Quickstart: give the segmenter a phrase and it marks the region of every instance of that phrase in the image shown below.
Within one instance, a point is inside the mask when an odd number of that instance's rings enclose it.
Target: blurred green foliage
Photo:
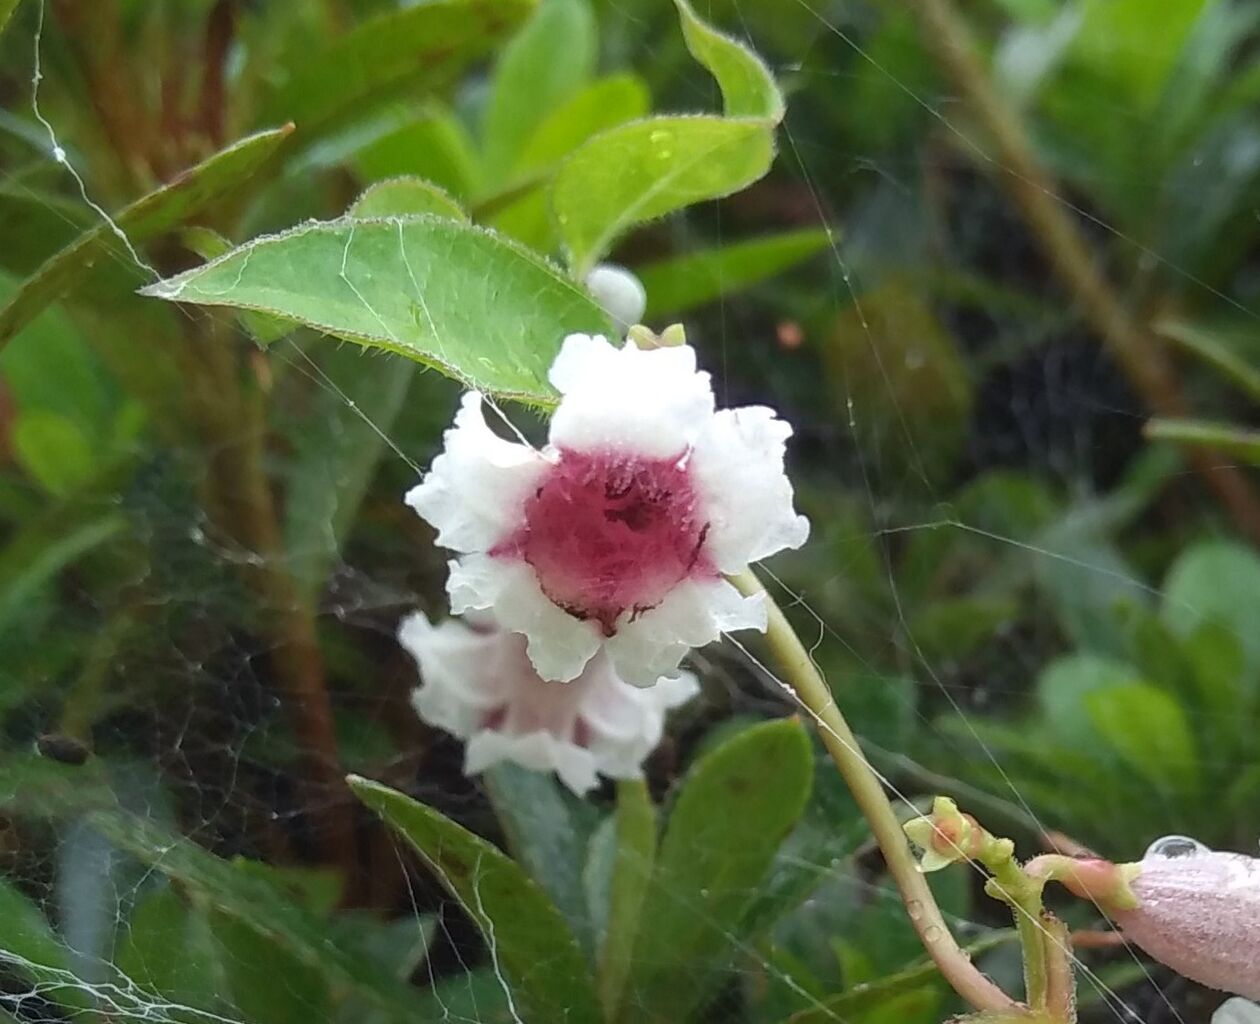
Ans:
[[[1153,345],[1169,339],[1186,418],[1151,426],[1139,391],[1102,349],[1080,297],[1050,273],[1044,239],[1005,192],[1013,172],[910,6],[875,0],[711,0],[696,11],[761,52],[788,102],[720,42],[681,33],[678,8],[660,0],[447,0],[296,3],[0,3],[0,806],[0,970],[3,1010],[26,1022],[93,1012],[187,1020],[511,1020],[518,1011],[477,928],[484,914],[419,860],[408,862],[341,785],[347,769],[388,781],[426,804],[428,827],[503,866],[509,909],[519,888],[555,911],[528,941],[573,940],[571,982],[603,962],[586,1000],[635,1021],[682,1000],[695,1020],[937,1021],[951,1009],[870,855],[858,816],[815,751],[798,779],[777,753],[738,822],[679,813],[716,760],[745,757],[782,709],[742,658],[704,651],[704,706],[684,714],[649,775],[669,814],[641,813],[573,803],[546,780],[511,772],[476,789],[459,775],[457,750],[409,714],[410,669],[391,640],[403,610],[442,607],[442,556],[397,499],[435,450],[459,389],[433,366],[545,407],[548,345],[520,328],[606,326],[571,277],[606,255],[642,274],[653,327],[681,315],[726,401],[773,403],[795,426],[794,477],[815,532],[807,549],[771,567],[803,602],[790,610],[879,766],[911,801],[943,789],[1031,853],[1048,828],[1127,860],[1165,832],[1250,851],[1260,831],[1260,563],[1241,524],[1186,467],[1188,445],[1231,443],[1225,463],[1254,456],[1260,296],[1260,13],[1245,0],[1110,0],[998,0],[965,6],[988,87],[1012,110],[1121,307]],[[42,18],[40,104],[71,164],[155,274],[192,282],[181,296],[234,311],[161,303],[134,293],[155,280],[81,196],[31,107],[35,24]],[[959,871],[940,894],[1002,978],[1013,968],[994,913]],[[452,256],[425,284],[431,322],[397,288],[408,257],[437,239]],[[30,753],[41,733],[68,734],[94,751],[79,769]],[[373,282],[380,323],[333,289],[351,245],[350,280]],[[611,919],[642,899],[639,945],[608,947]],[[610,867],[648,849],[658,858],[638,889]],[[660,930],[687,933],[688,962],[656,956]],[[421,359],[421,363],[328,342],[323,332]],[[1194,992],[1176,996],[1184,1020],[1207,1019]],[[704,849],[728,888],[704,892]],[[240,295],[289,275],[286,295]],[[240,249],[314,217],[328,223]],[[1153,988],[1123,989],[1139,1013]]]

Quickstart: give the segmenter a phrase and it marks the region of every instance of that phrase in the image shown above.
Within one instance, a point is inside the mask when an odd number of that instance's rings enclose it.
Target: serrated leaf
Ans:
[[[541,889],[516,864],[496,848],[435,811],[379,783],[353,776],[347,780],[358,797],[408,840],[487,937],[497,961],[511,975],[513,996],[526,1007],[525,1020],[564,1021],[574,1024],[595,1024],[602,1018],[583,956],[558,911]]]
[[[803,812],[810,793],[814,759],[808,737],[798,721],[784,719],[756,725],[730,739],[700,759],[688,773],[671,814],[640,915],[639,929],[624,993],[622,1020],[681,1021],[709,995],[739,941],[741,922],[756,896],[776,851]]]
[[[238,322],[259,345],[266,346],[292,333],[298,325],[291,320],[253,311],[245,310],[238,315]],[[206,261],[214,260],[235,248],[231,241],[211,229],[198,226],[184,230],[180,235],[181,241],[186,247]]]
[[[744,117],[765,119],[775,124],[782,120],[785,110],[783,98],[768,68],[754,52],[742,43],[710,26],[696,15],[688,0],[676,0],[687,48],[694,58],[708,69],[717,81],[723,95],[724,111],[728,117]]]
[[[250,135],[177,176],[174,180],[128,206],[113,217],[116,224],[134,246],[188,220],[206,205],[242,183],[261,167],[291,131],[291,126]],[[43,263],[35,273],[25,281],[0,312],[0,347],[48,305],[72,290],[97,261],[109,260],[122,248],[111,227],[102,222]]]
[[[368,346],[395,352],[436,368],[468,385],[502,396],[546,403],[555,398],[545,376],[564,336],[573,332],[612,333],[607,316],[582,289],[542,258],[488,230],[430,215],[389,222],[347,220],[311,224],[248,243],[212,262],[145,289],[144,294],[178,302],[255,309],[294,319],[324,332]]]
[[[828,230],[809,228],[739,242],[664,260],[635,268],[648,296],[646,317],[653,320],[675,316],[775,275],[826,247],[832,236]]]
[[[370,106],[409,90],[415,92],[449,82],[470,62],[486,54],[503,34],[522,21],[535,6],[534,0],[429,0],[365,20],[321,52],[302,55],[302,63],[263,104],[261,121],[291,120],[299,124],[299,140],[309,140],[337,126],[343,119],[361,117]]]
[[[437,185],[414,176],[403,176],[373,183],[349,207],[348,216],[360,219],[397,217],[429,214],[465,222],[469,219],[467,214],[453,198]]]
[[[701,115],[661,117],[627,123],[592,137],[560,165],[551,188],[551,204],[558,231],[577,277],[584,276],[620,234],[637,224],[649,221],[697,202],[730,195],[762,177],[770,167],[774,152],[772,135],[765,122]]]
[[[503,180],[536,127],[553,111],[584,84],[594,69],[597,47],[594,19],[587,0],[543,0],[534,14],[504,50],[495,70],[484,122],[484,166],[491,185]]]

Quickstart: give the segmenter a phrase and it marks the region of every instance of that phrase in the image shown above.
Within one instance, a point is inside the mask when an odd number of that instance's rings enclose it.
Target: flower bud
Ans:
[[[1232,998],[1227,1000],[1214,1012],[1210,1024],[1260,1024],[1260,1006],[1243,998]]]
[[[1126,937],[1151,956],[1181,974],[1204,985],[1251,998],[1260,998],[1260,860],[1240,854],[1215,852],[1199,848],[1186,855],[1171,857],[1152,851],[1136,866],[1130,888],[1138,903],[1135,909],[1119,910],[1114,915]]]
[[[961,812],[953,800],[939,796],[934,799],[932,816],[913,820],[902,826],[909,839],[924,851],[920,864],[921,870],[926,873],[938,870],[963,859],[973,859],[979,855],[989,837],[972,816]]]
[[[594,298],[616,324],[623,335],[630,326],[640,321],[646,309],[646,292],[640,280],[627,269],[613,264],[599,264],[587,275],[586,286]]]

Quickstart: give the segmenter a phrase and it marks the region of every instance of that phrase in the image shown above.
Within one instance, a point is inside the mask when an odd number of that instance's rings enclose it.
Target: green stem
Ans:
[[[1022,951],[1025,985],[1026,1001],[1033,1010],[1046,1009],[1049,986],[1046,933],[1042,920],[1041,886],[1031,881],[1013,858],[993,866],[993,877],[989,884],[990,893],[1011,906]]]
[[[790,623],[750,569],[730,580],[746,596],[763,595],[768,614],[767,640],[777,659],[785,681],[815,720],[825,745],[870,826],[921,941],[940,972],[960,996],[979,1011],[1011,1011],[1021,1007],[975,967],[953,937],[903,833],[902,826],[878,778],[863,755],[857,741],[838,708],[829,689]]]

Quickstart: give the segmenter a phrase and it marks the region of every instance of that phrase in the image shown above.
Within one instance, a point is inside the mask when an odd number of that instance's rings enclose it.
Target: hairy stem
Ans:
[[[1181,417],[1188,411],[1171,362],[1160,339],[1129,312],[1099,269],[1081,231],[1065,210],[1048,175],[1041,168],[1017,113],[992,86],[966,26],[950,0],[918,0],[925,35],[954,84],[972,106],[991,137],[1000,159],[998,179],[1024,217],[1052,270],[1078,302],[1088,323],[1148,408],[1162,416]],[[1242,474],[1210,448],[1193,448],[1187,453],[1192,466],[1223,505],[1240,531],[1260,543],[1260,498]]]
[[[978,1011],[1011,1011],[1019,1009],[1018,1004],[975,967],[953,937],[912,852],[884,788],[867,761],[828,688],[794,629],[751,570],[730,579],[743,595],[763,594],[769,616],[768,641],[787,684],[814,718],[825,745],[870,826],[923,945],[941,973],[958,994]]]
[[[1011,907],[1020,941],[1024,968],[1026,1001],[1033,1010],[1046,1009],[1049,987],[1049,977],[1047,935],[1042,920],[1041,884],[1032,884],[1012,858],[992,866],[993,876],[989,884],[991,891]]]

